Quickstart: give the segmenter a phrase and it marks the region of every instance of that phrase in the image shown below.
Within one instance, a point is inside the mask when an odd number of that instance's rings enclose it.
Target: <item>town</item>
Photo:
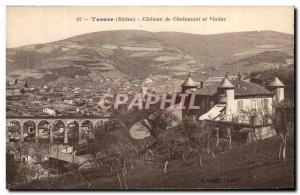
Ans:
[[[196,189],[293,188],[295,179],[294,174],[295,101],[293,35],[270,31],[250,31],[208,35],[173,32],[153,32],[134,30],[117,30],[115,31],[102,31],[84,34],[54,42],[30,45],[7,49],[6,100],[6,171],[7,189]]]
[[[227,75],[213,83],[202,82],[198,83],[193,80],[189,74],[186,79],[181,85],[181,92],[171,95],[168,100],[166,94],[161,94],[163,98],[159,100],[160,95],[154,93],[156,89],[148,90],[145,86],[146,81],[139,81],[140,89],[135,85],[135,94],[130,89],[130,95],[134,95],[132,102],[127,102],[129,96],[121,95],[112,95],[113,89],[109,88],[109,95],[100,93],[96,90],[75,88],[50,88],[46,86],[41,86],[37,88],[31,88],[27,82],[23,83],[17,80],[7,84],[7,110],[14,114],[7,116],[7,142],[14,159],[22,159],[29,164],[48,161],[52,159],[63,162],[78,165],[81,170],[94,159],[92,152],[88,150],[88,145],[95,142],[100,131],[113,131],[114,126],[109,125],[112,119],[116,120],[114,108],[123,113],[121,105],[128,105],[127,113],[136,107],[146,113],[145,108],[149,108],[150,104],[154,105],[163,102],[163,109],[167,108],[171,115],[176,116],[177,123],[191,119],[201,126],[208,125],[213,128],[212,132],[219,146],[220,139],[229,139],[229,145],[236,144],[254,143],[257,139],[262,140],[273,137],[279,133],[286,135],[286,131],[280,132],[273,128],[274,116],[280,117],[275,121],[285,124],[284,128],[293,128],[291,118],[281,119],[282,115],[277,103],[284,102],[284,85],[276,76],[265,88],[253,83],[239,75],[230,77]],[[146,117],[141,120],[149,120],[146,124],[140,121],[133,125],[129,131],[133,139],[145,139],[151,137],[156,138],[151,129],[152,122]],[[40,148],[36,151],[34,144],[28,146],[31,151],[25,155],[22,150],[17,152],[15,143],[36,143]],[[40,168],[44,172],[27,179],[32,180],[43,177],[48,178],[54,177],[53,173]],[[149,149],[147,144],[135,152],[139,153]],[[283,145],[282,159],[286,158],[286,145]],[[163,114],[164,120],[174,120]],[[152,108],[150,116],[158,112]],[[38,151],[41,160],[36,160]],[[212,148],[207,149],[214,155]],[[165,164],[164,172],[166,172],[167,164]],[[139,82],[131,80],[132,84]],[[282,143],[287,143],[285,137]],[[190,99],[194,105],[190,106]],[[101,94],[104,98],[98,98]],[[145,135],[139,135],[142,131]],[[142,104],[147,104],[144,108]],[[241,138],[237,139],[238,134]],[[209,81],[215,79],[209,78]]]

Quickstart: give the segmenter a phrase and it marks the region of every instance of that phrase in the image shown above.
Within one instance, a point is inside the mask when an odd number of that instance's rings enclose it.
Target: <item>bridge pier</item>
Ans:
[[[9,141],[9,131],[7,123],[6,125],[6,143],[10,142]]]
[[[79,127],[78,132],[78,143],[81,144],[83,140],[82,135],[82,125],[83,124],[79,123],[79,125],[78,129]]]
[[[68,144],[68,130],[65,125],[64,134],[64,144]]]
[[[35,143],[39,143],[39,132],[38,125],[35,125],[34,129],[35,127]]]
[[[24,133],[23,124],[21,124],[20,133],[20,141],[23,142],[24,140]]]
[[[64,125],[64,134],[63,143],[65,144],[69,144],[68,135],[68,131],[67,124],[69,120],[75,121],[78,125],[78,143],[83,143],[85,138],[84,138],[83,134],[85,133],[82,126],[84,121],[90,121],[92,125],[90,126],[91,130],[89,131],[93,132],[96,127],[96,124],[99,122],[102,127],[105,123],[105,122],[109,120],[109,118],[101,118],[95,117],[87,118],[59,117],[61,118],[49,117],[35,117],[31,116],[25,117],[13,117],[7,116],[6,121],[6,138],[8,143],[10,138],[9,134],[11,122],[13,121],[18,123],[19,125],[15,126],[14,128],[18,127],[18,132],[20,133],[20,137],[18,137],[21,142],[24,142],[24,134],[26,130],[23,124],[31,120],[34,124],[35,135],[34,142],[38,143],[42,141],[40,140],[43,136],[41,137],[39,130],[39,126],[40,122],[45,121],[49,122],[49,134],[50,144],[54,144],[54,132],[55,122],[57,121],[61,121]],[[28,128],[27,133],[29,133],[29,129]]]
[[[50,127],[49,132],[50,130],[49,134],[50,144],[53,144],[53,135],[54,123],[53,123],[49,125],[51,126]]]

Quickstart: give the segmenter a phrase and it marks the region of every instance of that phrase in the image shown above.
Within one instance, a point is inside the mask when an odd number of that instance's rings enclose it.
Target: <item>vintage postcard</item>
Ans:
[[[232,7],[125,7],[7,6],[6,46],[6,188],[13,190],[43,190],[72,189],[147,190],[154,189],[165,190],[288,189],[295,189],[295,100],[294,7]]]

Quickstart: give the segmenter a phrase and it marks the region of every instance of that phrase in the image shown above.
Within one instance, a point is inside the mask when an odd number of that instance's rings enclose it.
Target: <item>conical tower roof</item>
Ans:
[[[184,82],[183,82],[181,86],[184,87],[197,87],[198,86],[196,82],[191,78],[190,74],[188,74],[188,76]]]
[[[218,88],[223,89],[231,89],[236,87],[225,77],[222,81],[218,87]]]
[[[267,85],[270,87],[284,87],[284,84],[280,81],[278,77],[275,77],[273,81],[272,81]]]

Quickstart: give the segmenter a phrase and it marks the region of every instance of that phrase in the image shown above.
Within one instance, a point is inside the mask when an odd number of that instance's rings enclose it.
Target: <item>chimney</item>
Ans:
[[[238,78],[237,76],[238,81],[241,81],[242,79],[242,77],[239,71],[238,74]]]
[[[229,73],[227,72],[226,71],[225,78],[229,79]]]
[[[204,86],[204,82],[202,81],[200,81],[200,88],[203,88]]]

